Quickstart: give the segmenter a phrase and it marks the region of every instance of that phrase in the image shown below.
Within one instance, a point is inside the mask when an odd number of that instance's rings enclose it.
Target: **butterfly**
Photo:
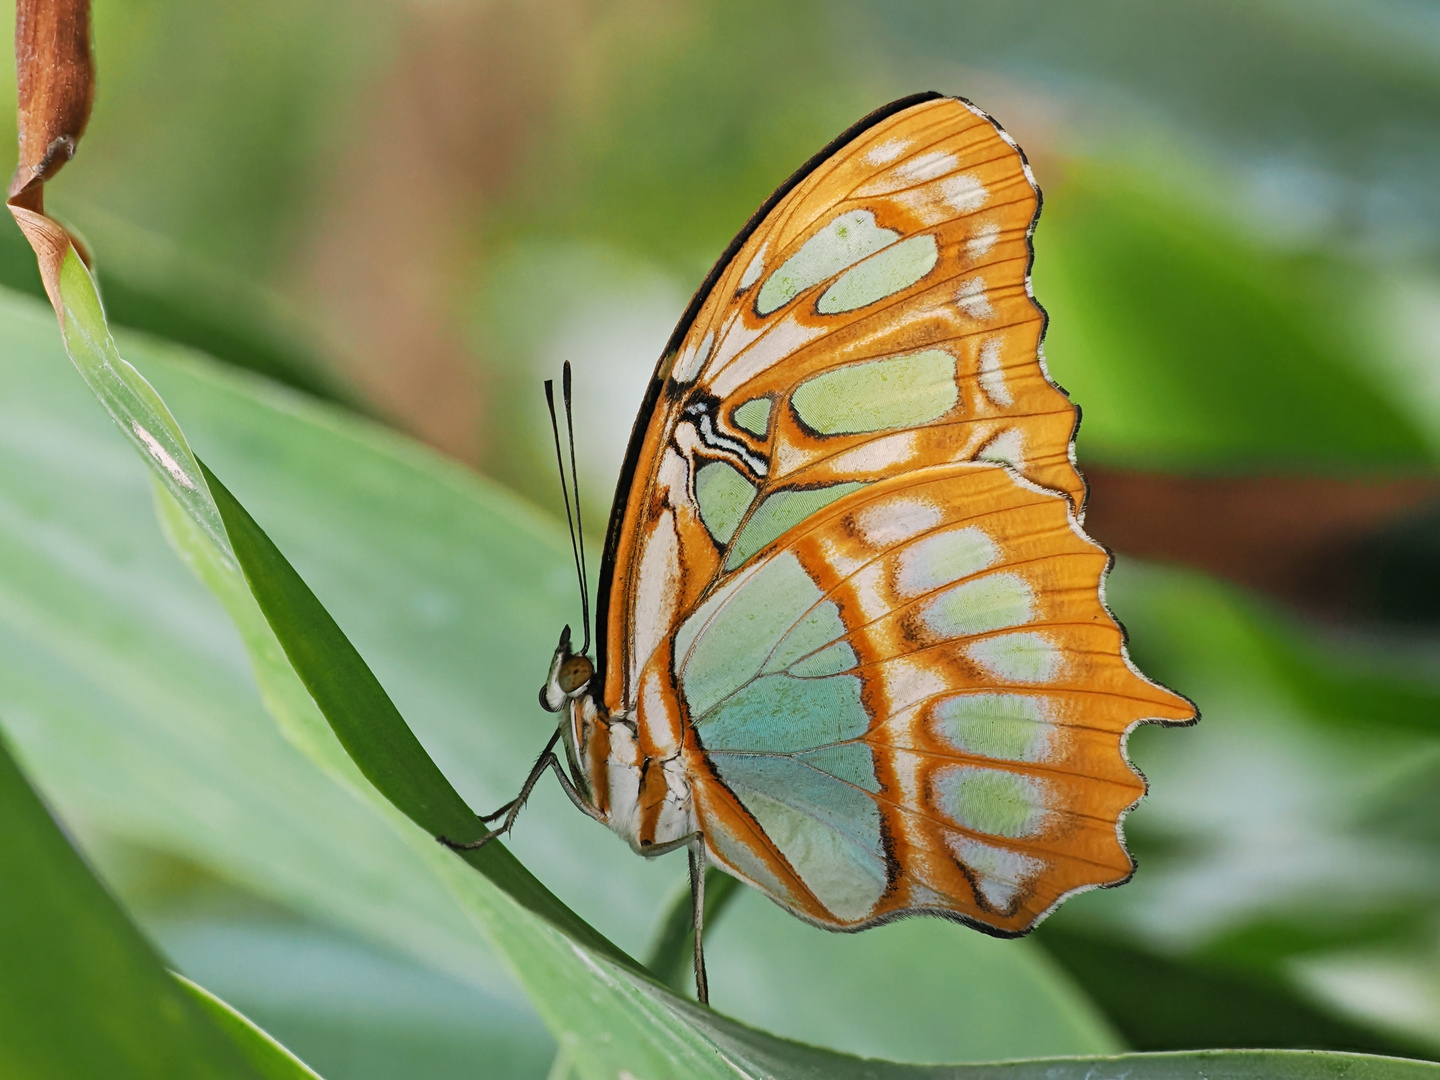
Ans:
[[[701,939],[704,866],[711,861],[811,924],[853,932],[908,914],[936,914],[1002,937],[1024,934],[1070,894],[1126,881],[1133,871],[1120,824],[1146,787],[1124,752],[1127,733],[1140,722],[1193,723],[1195,706],[1137,671],[1102,591],[1111,556],[1080,527],[1086,490],[1072,452],[1079,411],[1047,375],[1041,346],[1047,317],[1030,292],[1031,240],[1041,198],[1021,149],[996,122],[966,100],[929,93],[898,100],[859,121],[806,163],[759,208],[701,284],[659,361],[636,420],[610,517],[596,600],[596,661],[589,660],[588,597],[582,645],[563,632],[539,699],[562,718],[516,800],[485,820],[505,819],[481,844],[508,830],[537,780],[551,769],[575,804],[646,855],[689,849],[696,938],[697,996],[707,999]]]

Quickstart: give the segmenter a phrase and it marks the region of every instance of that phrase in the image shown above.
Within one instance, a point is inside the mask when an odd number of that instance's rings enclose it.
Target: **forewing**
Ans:
[[[641,671],[665,636],[723,572],[736,568],[816,505],[864,483],[941,461],[1004,460],[1037,484],[1065,493],[1078,510],[1085,490],[1070,455],[1076,410],[1046,375],[1039,349],[1045,320],[1029,289],[1030,238],[1040,199],[1021,152],[996,123],[963,100],[933,97],[907,105],[900,101],[855,126],[780,189],[713,271],[660,363],[634,433],[612,516],[601,580],[602,662],[607,707],[623,710],[639,696]]]

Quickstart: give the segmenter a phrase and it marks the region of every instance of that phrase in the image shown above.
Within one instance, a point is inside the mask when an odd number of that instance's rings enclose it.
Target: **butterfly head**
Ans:
[[[539,698],[541,706],[549,712],[559,712],[567,702],[577,697],[586,690],[594,673],[593,663],[585,654],[573,652],[571,645],[570,628],[567,624],[562,632],[557,648],[554,654],[547,679],[540,691]]]

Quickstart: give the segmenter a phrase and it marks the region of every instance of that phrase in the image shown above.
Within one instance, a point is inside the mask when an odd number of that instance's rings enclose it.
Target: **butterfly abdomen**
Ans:
[[[594,806],[608,826],[642,855],[695,833],[690,781],[678,745],[663,753],[638,734],[634,721],[602,717],[588,694],[574,703],[583,737],[581,759]]]

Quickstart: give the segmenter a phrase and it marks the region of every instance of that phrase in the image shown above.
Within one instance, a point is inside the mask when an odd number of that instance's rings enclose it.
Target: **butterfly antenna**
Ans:
[[[589,609],[588,579],[583,538],[583,517],[581,513],[573,427],[571,364],[566,360],[562,370],[562,386],[567,425],[567,437],[569,442],[571,483],[574,490],[574,500],[578,557],[582,605],[582,618],[584,629],[584,643],[580,651],[582,655],[588,654],[591,640],[591,629]]]
[[[569,489],[566,479],[564,460],[559,437],[557,415],[555,406],[553,380],[544,380],[544,389],[551,420],[553,438],[557,459],[557,463],[572,546],[572,554],[580,581],[582,612],[585,622],[586,649],[588,649],[589,634],[588,603],[580,543],[577,539],[575,521],[571,509]],[[565,382],[568,424],[569,385],[567,364],[567,377]],[[572,469],[573,465],[573,445],[572,441]]]

